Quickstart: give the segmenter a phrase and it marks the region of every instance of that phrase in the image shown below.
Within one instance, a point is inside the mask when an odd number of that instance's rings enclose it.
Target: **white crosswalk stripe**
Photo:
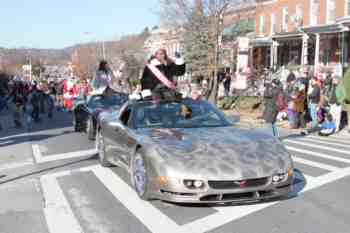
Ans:
[[[290,146],[286,146],[286,147],[289,151],[301,153],[305,155],[310,155],[321,158],[332,160],[345,163],[349,163],[350,166],[350,159],[347,159],[339,157],[327,155],[319,152],[316,152],[308,150],[300,149]]]
[[[329,141],[324,141],[308,138],[302,138],[300,139],[299,140],[312,143],[320,144],[339,147],[345,148],[349,148],[350,150],[350,141],[348,145],[343,145],[345,144]]]
[[[323,146],[315,144],[308,143],[292,140],[284,140],[284,142],[295,144],[303,146],[313,147],[317,149],[322,149],[327,150],[344,154],[349,155],[350,155],[350,151],[348,150],[344,150],[328,147],[330,146]]]
[[[64,194],[57,181],[55,176],[46,175],[46,176],[41,177],[41,185],[43,192],[45,203],[44,213],[50,233],[60,233],[64,232],[77,233],[84,233],[78,221],[75,217],[73,212],[66,199]]]
[[[306,137],[309,138],[314,139],[322,141],[335,142],[341,143],[348,144],[350,143],[350,139],[348,140],[347,140],[343,138],[327,137],[322,137],[310,135],[311,136]]]
[[[123,203],[127,209],[133,213],[135,217],[145,224],[151,232],[158,233],[163,233],[166,228],[168,233],[179,233],[181,232],[179,227],[176,223],[160,212],[157,208],[153,207],[150,203],[143,201],[139,199],[136,193],[118,176],[109,169],[103,168],[98,166],[94,168],[93,167],[93,171],[98,178],[109,190],[117,199]]]
[[[293,156],[293,161],[300,163],[306,164],[306,165],[319,168],[322,169],[330,171],[337,171],[341,169],[334,166],[329,165],[321,163],[308,160],[301,158],[299,158],[295,156]]]

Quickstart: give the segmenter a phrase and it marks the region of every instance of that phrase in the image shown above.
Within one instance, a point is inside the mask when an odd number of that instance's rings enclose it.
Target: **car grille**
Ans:
[[[253,179],[238,181],[208,181],[209,186],[214,189],[227,189],[244,188],[248,188],[257,187],[265,185],[268,181],[268,178],[260,178],[258,179]]]

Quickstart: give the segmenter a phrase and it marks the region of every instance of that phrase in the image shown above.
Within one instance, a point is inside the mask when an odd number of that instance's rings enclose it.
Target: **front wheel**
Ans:
[[[132,157],[131,162],[131,181],[135,190],[139,197],[143,200],[149,200],[148,189],[148,184],[149,178],[148,178],[146,162],[143,157],[139,152],[135,152],[137,153]]]
[[[99,131],[96,136],[96,141],[95,141],[97,153],[98,153],[99,163],[100,161],[101,166],[105,167],[109,167],[113,166],[107,159],[106,157],[105,148],[104,138],[101,131]]]

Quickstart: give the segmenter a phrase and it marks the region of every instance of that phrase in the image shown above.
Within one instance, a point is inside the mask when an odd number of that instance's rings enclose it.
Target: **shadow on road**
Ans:
[[[60,136],[71,133],[71,131],[64,131],[64,132],[56,134],[49,134],[31,135],[23,135],[15,136],[3,139],[0,138],[0,148],[3,147],[19,144],[29,142],[29,141],[33,142],[40,141],[50,138]]]
[[[77,159],[73,161],[68,162],[64,162],[50,166],[51,165],[45,164],[37,165],[37,167],[34,167],[31,171],[27,171],[17,174],[9,176],[5,175],[0,175],[0,185],[3,184],[19,180],[21,179],[30,177],[36,175],[41,175],[48,174],[52,172],[56,172],[63,168],[70,167],[73,165],[81,165],[85,162],[91,162],[95,163],[97,159],[97,155],[94,155],[80,159]],[[89,165],[91,164],[86,164]]]
[[[25,124],[22,128],[16,129],[13,125],[12,119],[10,113],[5,116],[1,114],[0,118],[3,128],[0,132],[0,148],[13,145],[31,141],[39,141],[54,137],[59,136],[66,134],[73,133],[73,131],[68,129],[68,128],[72,127],[72,114],[63,112],[55,112],[54,116],[50,119],[45,115],[41,115],[41,121],[37,123],[33,123],[32,129],[28,130]],[[47,133],[37,134],[43,131],[57,130],[61,129],[65,130],[55,134],[49,134]]]

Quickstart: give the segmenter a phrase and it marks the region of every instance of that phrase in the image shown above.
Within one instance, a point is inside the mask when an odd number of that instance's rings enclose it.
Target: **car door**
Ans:
[[[116,117],[115,120],[109,120],[106,124],[104,128],[104,133],[108,152],[108,156],[110,156],[110,159],[118,163],[121,162],[126,163],[127,153],[128,155],[128,150],[126,147],[130,139],[128,139],[129,136],[128,131],[128,127],[127,123],[129,120],[131,112],[131,108],[127,107],[123,108],[122,107],[119,117]]]
[[[133,151],[136,145],[136,140],[133,135],[131,125],[132,127],[132,108],[128,108],[123,112],[121,114],[119,120],[123,125],[123,129],[122,134],[119,134],[119,145],[122,150],[122,152],[120,155],[120,161],[127,165],[129,164],[129,158]]]

